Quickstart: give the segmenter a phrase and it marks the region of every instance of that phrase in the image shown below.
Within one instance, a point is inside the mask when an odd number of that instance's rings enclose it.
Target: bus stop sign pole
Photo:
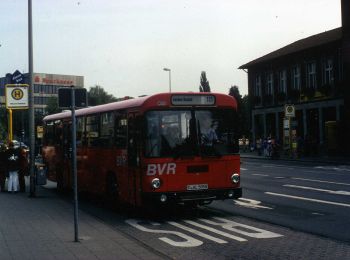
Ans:
[[[72,165],[74,192],[74,220],[75,238],[75,242],[79,242],[78,233],[78,202],[77,181],[77,172],[76,151],[76,129],[75,108],[75,91],[74,86],[71,86],[71,113],[72,127],[71,131],[72,137]]]

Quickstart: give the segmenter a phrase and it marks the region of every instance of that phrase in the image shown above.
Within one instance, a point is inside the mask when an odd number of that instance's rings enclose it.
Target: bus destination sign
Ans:
[[[180,106],[191,105],[203,105],[201,106],[210,105],[215,105],[215,97],[212,95],[174,95],[171,97],[171,101],[172,105]]]

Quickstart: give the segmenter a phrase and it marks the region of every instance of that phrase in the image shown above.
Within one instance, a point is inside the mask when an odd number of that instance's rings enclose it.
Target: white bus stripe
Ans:
[[[291,185],[287,184],[282,186],[286,187],[295,188],[309,190],[324,192],[332,194],[341,195],[345,195],[349,196],[350,194],[350,192],[346,191],[342,191],[340,190],[336,191],[332,190],[320,189],[311,187],[303,186]]]
[[[202,232],[188,227],[180,224],[176,222],[170,221],[166,222],[176,227],[184,230],[189,232],[207,239],[218,243],[221,244],[228,243],[227,241],[211,236],[206,234]]]
[[[332,184],[343,185],[350,186],[350,183],[349,183],[333,182],[320,180],[314,179],[297,178],[296,178],[291,178],[297,180],[309,181],[313,182],[326,183]]]
[[[285,194],[282,194],[270,192],[263,192],[266,194],[274,196],[284,197],[294,199],[309,201],[314,202],[320,203],[333,205],[346,207],[350,207],[350,204],[340,203],[328,201],[321,200],[309,198],[302,197],[289,195]]]
[[[187,220],[184,221],[187,223],[195,226],[212,232],[228,238],[232,239],[242,242],[248,241],[246,239],[236,236],[221,231],[204,225],[197,223],[193,221]]]

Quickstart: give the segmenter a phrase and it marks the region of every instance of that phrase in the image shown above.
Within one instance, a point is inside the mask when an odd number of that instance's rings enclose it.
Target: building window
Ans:
[[[273,95],[273,83],[274,85],[273,78],[273,72],[271,72],[267,74],[267,93],[265,94],[269,95]]]
[[[301,84],[300,85],[301,81],[300,68],[299,66],[296,66],[292,68],[292,88],[295,90],[300,90]]]
[[[323,85],[330,84],[332,84],[334,80],[333,73],[333,59],[329,58],[325,60],[323,64],[323,77],[322,81]]]
[[[315,89],[316,87],[316,62],[311,62],[307,64],[307,87]]]
[[[286,70],[283,70],[279,72],[279,92],[282,93],[286,93],[287,87],[287,79]]]
[[[256,96],[261,96],[261,75],[257,75],[255,79],[255,83],[254,94]]]

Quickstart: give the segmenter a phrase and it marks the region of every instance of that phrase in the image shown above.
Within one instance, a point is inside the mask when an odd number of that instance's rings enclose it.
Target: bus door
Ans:
[[[141,130],[140,117],[135,113],[129,113],[128,116],[128,170],[128,185],[129,189],[128,196],[128,201],[133,204],[137,205],[139,200],[138,196],[139,192],[137,192],[141,187],[140,182],[141,184],[140,173],[140,149],[142,140],[141,139],[140,128]]]

